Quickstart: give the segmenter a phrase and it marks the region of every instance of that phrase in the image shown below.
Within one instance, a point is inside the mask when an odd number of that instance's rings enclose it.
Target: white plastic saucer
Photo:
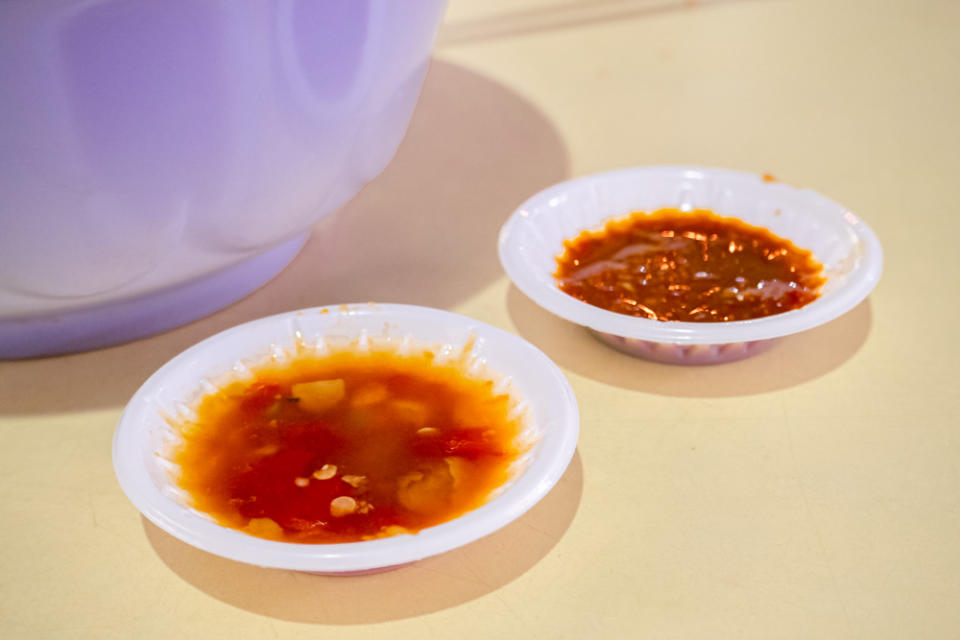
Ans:
[[[493,532],[519,517],[546,495],[565,471],[575,451],[579,428],[579,416],[575,397],[563,374],[542,352],[516,336],[467,317],[424,307],[384,304],[360,304],[316,308],[281,314],[240,325],[200,342],[165,364],[144,383],[127,405],[114,435],[113,454],[115,472],[124,491],[140,512],[160,528],[187,543],[220,556],[260,566],[332,574],[360,573],[406,564],[459,547]],[[412,345],[433,347],[438,360],[467,356],[467,372],[495,379],[517,402],[513,408],[526,416],[520,439],[530,447],[511,469],[511,478],[489,502],[465,515],[414,534],[347,544],[295,544],[262,539],[216,524],[211,518],[189,507],[174,479],[176,468],[166,455],[180,438],[168,419],[188,419],[197,400],[222,380],[249,375],[249,368],[267,360],[284,361],[302,350],[321,351],[332,341],[355,340],[360,350],[375,344],[402,350]]]
[[[882,249],[873,231],[847,208],[813,191],[766,180],[753,173],[696,167],[638,167],[592,175],[557,184],[531,197],[515,211],[500,231],[499,244],[500,262],[516,286],[541,307],[563,318],[591,329],[604,342],[631,355],[676,364],[712,364],[741,359],[765,349],[773,339],[814,328],[849,311],[866,297],[877,283],[882,271]],[[609,221],[637,211],[652,211],[663,208],[676,208],[682,211],[708,209],[767,229],[812,252],[824,268],[825,283],[820,298],[798,310],[752,320],[717,323],[664,322],[615,313],[587,304],[561,291],[555,282],[556,258],[563,250],[563,242],[586,230],[600,229]]]

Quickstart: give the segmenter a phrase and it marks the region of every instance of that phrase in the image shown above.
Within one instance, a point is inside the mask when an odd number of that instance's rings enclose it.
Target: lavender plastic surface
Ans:
[[[77,337],[87,347],[123,340],[140,331],[110,312],[117,301],[143,300],[245,263],[304,234],[320,217],[337,209],[386,166],[397,148],[415,106],[445,1],[421,0],[411,3],[382,0],[261,0],[257,2],[174,0],[16,0],[0,3],[0,293],[0,353],[26,355],[50,352],[43,330],[24,346],[25,327],[82,312],[112,319],[118,328],[106,341]],[[237,287],[228,303],[255,288],[278,269],[273,262],[245,287]],[[55,350],[77,349],[73,342]]]

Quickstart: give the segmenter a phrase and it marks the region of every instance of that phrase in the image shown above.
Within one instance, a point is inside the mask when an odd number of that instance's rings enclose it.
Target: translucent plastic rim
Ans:
[[[792,187],[781,183],[768,183],[760,176],[746,172],[698,167],[638,167],[590,175],[554,185],[529,198],[512,215],[500,230],[498,248],[501,264],[512,281],[524,294],[544,309],[569,321],[597,331],[627,338],[677,344],[721,344],[772,339],[804,331],[828,322],[847,312],[866,298],[879,281],[883,263],[882,248],[874,232],[857,216],[841,205],[811,190]],[[845,276],[845,284],[800,309],[758,319],[720,323],[667,322],[634,317],[609,311],[590,305],[564,293],[557,287],[551,271],[547,272],[536,258],[530,240],[538,234],[538,225],[546,222],[549,216],[562,214],[564,208],[582,206],[586,196],[596,191],[599,184],[608,189],[631,190],[636,184],[653,180],[679,184],[685,181],[726,180],[750,185],[768,201],[774,203],[786,196],[806,201],[820,210],[832,210],[836,223],[844,226],[856,239],[859,253],[856,266]],[[627,215],[632,211],[612,210],[590,213],[595,222]],[[663,202],[660,207],[682,206],[676,202]],[[555,254],[562,253],[562,246],[556,246]],[[595,228],[594,223],[583,228]]]
[[[345,573],[397,566],[435,555],[485,537],[521,516],[546,495],[564,473],[574,453],[579,431],[579,412],[572,389],[558,367],[540,351],[517,336],[461,315],[423,307],[387,304],[354,304],[306,309],[263,318],[227,330],[201,342],[172,359],[149,378],[130,400],[115,431],[112,460],[120,485],[133,504],[149,520],[173,536],[197,548],[227,558],[259,566],[324,573]],[[298,331],[349,333],[353,322],[385,325],[422,323],[477,337],[475,351],[483,358],[495,353],[488,366],[520,385],[538,389],[536,393],[523,394],[522,400],[547,419],[528,466],[499,497],[456,519],[414,534],[346,544],[299,544],[264,540],[218,525],[171,498],[157,478],[157,469],[150,469],[157,457],[151,431],[168,428],[157,408],[157,398],[176,389],[189,389],[210,372],[212,362],[222,362],[227,351],[237,360],[268,353],[275,344],[271,337],[288,333],[292,326]]]

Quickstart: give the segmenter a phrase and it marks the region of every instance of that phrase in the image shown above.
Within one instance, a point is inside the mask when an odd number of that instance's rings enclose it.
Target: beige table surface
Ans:
[[[412,126],[392,166],[338,215],[320,224],[300,257],[279,277],[243,301],[206,319],[148,340],[86,354],[0,365],[0,637],[7,638],[850,638],[960,638],[960,428],[957,374],[958,260],[957,186],[960,181],[960,2],[904,1],[453,0]],[[456,310],[517,333],[540,347],[564,369],[582,405],[582,435],[572,465],[551,495],[515,524],[470,546],[395,572],[357,578],[333,578],[252,568],[194,550],[143,520],[114,480],[110,457],[113,428],[127,399],[153,370],[187,346],[226,327],[267,314],[306,306],[364,300],[399,301]],[[711,368],[679,368],[630,359],[539,309],[509,284],[495,257],[496,232],[514,207],[531,193],[565,178],[624,165],[694,163],[773,173],[786,182],[815,188],[856,211],[876,230],[886,250],[886,273],[872,297],[839,320],[787,340],[755,359]]]

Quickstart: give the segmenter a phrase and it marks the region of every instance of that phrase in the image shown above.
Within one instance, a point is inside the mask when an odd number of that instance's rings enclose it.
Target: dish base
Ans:
[[[770,348],[778,339],[773,339],[745,342],[738,342],[722,344],[708,344],[686,345],[667,343],[662,343],[624,337],[589,329],[592,335],[605,344],[628,355],[662,363],[680,365],[706,365],[721,364],[741,360],[763,352]]]
[[[336,577],[348,577],[369,575],[397,570],[414,564],[414,562],[407,562],[398,564],[361,570],[337,572],[311,571],[306,571],[302,572],[312,575]]]

